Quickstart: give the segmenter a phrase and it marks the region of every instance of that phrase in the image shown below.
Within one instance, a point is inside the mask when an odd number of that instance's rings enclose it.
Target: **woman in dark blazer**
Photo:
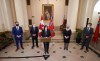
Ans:
[[[42,37],[45,38],[51,37],[51,34],[49,29],[47,29],[47,25],[45,25],[43,30],[42,31]],[[49,42],[43,42],[44,46],[44,48],[45,54],[49,54]]]
[[[70,41],[70,37],[72,33],[71,28],[70,30],[68,25],[65,30],[64,28],[63,34],[64,36],[64,51],[65,49],[68,50],[68,46]]]

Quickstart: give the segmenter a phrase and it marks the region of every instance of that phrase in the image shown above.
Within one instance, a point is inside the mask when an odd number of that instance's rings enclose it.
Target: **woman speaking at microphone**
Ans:
[[[43,38],[46,38],[44,39],[51,37],[51,35],[50,31],[47,26],[48,25],[45,25],[43,31],[42,29],[42,34],[41,34]],[[43,42],[44,46],[44,52],[45,54],[49,54],[49,41],[45,41]]]

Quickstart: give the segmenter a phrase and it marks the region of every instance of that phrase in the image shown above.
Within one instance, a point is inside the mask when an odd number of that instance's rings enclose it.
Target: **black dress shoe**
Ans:
[[[83,50],[83,48],[80,48],[80,50]]]
[[[68,50],[68,48],[65,49]]]
[[[34,46],[32,46],[32,49],[34,49]]]
[[[49,52],[46,53],[49,54]]]
[[[18,51],[20,49],[18,48],[15,50]]]
[[[36,47],[39,48],[39,46]]]
[[[83,52],[87,53],[87,51],[85,51]]]
[[[25,49],[23,47],[20,48]]]
[[[89,50],[87,50],[85,51],[89,52]]]

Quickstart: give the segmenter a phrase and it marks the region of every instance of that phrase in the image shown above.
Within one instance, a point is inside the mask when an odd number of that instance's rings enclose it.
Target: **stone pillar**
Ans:
[[[3,22],[2,19],[3,21],[2,12],[2,4],[1,6],[2,1],[0,0],[0,32],[3,32]]]
[[[27,7],[26,0],[14,0],[15,6],[15,8],[17,20],[19,22],[20,26],[22,26],[24,30],[28,30],[28,22],[27,11]]]
[[[83,29],[83,28],[86,24],[86,20],[85,16],[86,14],[87,2],[89,0],[83,0],[85,1],[81,0],[79,2],[79,4],[78,15],[77,24],[77,28]]]
[[[14,0],[10,0],[11,8],[12,13],[13,17],[13,24],[14,26],[16,21],[17,21],[16,17],[16,13],[15,8]]]
[[[76,29],[77,18],[78,10],[79,0],[69,0],[68,10],[67,17],[67,24],[71,26],[70,27],[72,30],[73,31],[77,30]]]
[[[1,17],[1,21],[2,27],[3,30],[1,31],[11,31],[13,23],[12,14],[11,10],[10,1],[8,0],[0,0],[0,9],[1,15],[0,13]]]

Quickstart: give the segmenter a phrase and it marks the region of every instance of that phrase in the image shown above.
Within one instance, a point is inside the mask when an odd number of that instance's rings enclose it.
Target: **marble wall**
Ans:
[[[31,6],[27,6],[26,1],[27,0],[0,0],[0,20],[1,18],[0,22],[1,20],[0,25],[0,31],[7,31],[5,30],[11,31],[12,26],[14,26],[14,22],[17,21],[19,21],[20,25],[22,26],[24,30],[28,30],[28,19],[32,19],[33,22],[36,23],[37,26],[39,26],[41,14],[42,14],[42,4],[54,4],[54,25],[58,27],[62,24],[64,16],[64,14],[66,19],[67,17],[68,26],[69,24],[73,32],[74,31],[75,31],[76,28],[83,28],[85,26],[87,18],[90,18],[90,22],[93,22],[94,24],[94,21],[92,21],[92,17],[93,11],[95,5],[98,0],[74,0],[76,1],[72,0],[69,0],[69,5],[67,6],[65,6],[65,0],[30,0],[31,2]],[[44,22],[48,24],[50,22]],[[33,16],[34,16],[34,18],[30,18]]]
[[[65,4],[65,0],[31,0],[31,2],[32,6],[31,4],[32,12],[32,16],[34,16],[33,21],[37,26],[39,26],[42,13],[42,4],[53,4],[54,6],[54,25],[56,26],[60,26],[62,24],[64,16]],[[48,24],[49,22],[50,21],[45,21],[45,24]],[[66,12],[66,14],[67,14],[67,13]]]
[[[70,0],[69,1],[69,5],[67,6],[65,6],[65,0],[47,0],[49,1],[45,0],[31,0],[31,2],[32,6],[31,4],[32,12],[32,16],[34,16],[33,22],[36,23],[37,27],[39,24],[40,19],[42,12],[42,4],[53,4],[54,6],[54,25],[59,27],[62,23],[63,21],[64,16],[66,16],[64,17],[68,19],[68,26],[69,24],[71,28],[74,32],[76,28],[77,18],[78,8],[79,0],[74,0],[76,1]],[[48,24],[50,22],[45,21],[45,24]]]

